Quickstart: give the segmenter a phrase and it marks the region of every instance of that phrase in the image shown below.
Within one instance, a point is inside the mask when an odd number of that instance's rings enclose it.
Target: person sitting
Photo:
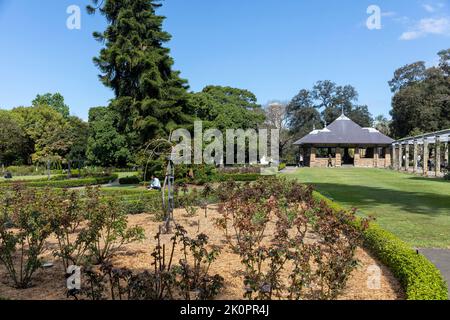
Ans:
[[[149,190],[156,190],[160,191],[161,189],[161,185],[160,181],[157,177],[153,176],[152,177],[151,185],[149,186]]]

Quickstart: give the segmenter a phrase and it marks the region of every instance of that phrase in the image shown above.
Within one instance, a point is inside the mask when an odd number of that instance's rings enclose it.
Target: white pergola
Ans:
[[[426,176],[430,175],[429,160],[433,161],[433,171],[435,176],[439,176],[442,175],[441,165],[444,163],[449,167],[450,150],[449,146],[450,138],[450,129],[402,139],[396,141],[392,144],[393,156],[393,167],[397,170],[411,171],[415,173],[421,173]],[[409,165],[411,161],[413,161],[413,166]],[[412,146],[412,158],[410,150]]]

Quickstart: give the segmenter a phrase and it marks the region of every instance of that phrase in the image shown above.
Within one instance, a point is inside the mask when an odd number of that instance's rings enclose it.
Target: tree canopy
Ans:
[[[125,135],[125,139],[132,149],[138,149],[149,140],[158,137],[167,137],[171,131],[181,126],[191,124],[192,120],[189,115],[188,104],[187,81],[180,78],[179,72],[173,70],[173,60],[169,55],[169,49],[162,46],[172,38],[162,27],[165,18],[156,14],[156,9],[162,6],[155,0],[105,0],[101,2],[93,0],[93,6],[88,6],[88,12],[93,13],[98,11],[106,18],[107,26],[106,31],[94,33],[94,37],[104,45],[100,52],[99,56],[94,58],[94,62],[101,72],[100,79],[104,85],[114,91],[115,97],[109,107],[118,114],[117,121],[114,125],[119,133]]]
[[[213,86],[207,86],[200,92],[191,94],[190,102],[193,113],[196,118],[204,121],[204,127],[212,127],[220,130],[231,129],[257,129],[259,125],[263,123],[265,119],[264,113],[261,107],[257,102],[257,98],[254,94],[247,90],[229,87]]]
[[[394,136],[398,138],[446,129],[450,127],[450,79],[449,75],[450,55],[450,49],[438,53],[440,60],[438,66],[426,68],[424,62],[416,62],[396,70],[393,78],[389,83],[394,94],[392,101],[392,109],[390,113],[392,117],[391,130]]]
[[[32,105],[36,107],[39,106],[47,106],[53,109],[62,115],[63,117],[68,118],[70,114],[70,110],[69,106],[65,104],[64,97],[59,93],[51,94],[53,93],[45,93],[47,94],[39,95],[39,93],[33,101],[32,100]]]
[[[0,163],[5,164],[17,164],[26,163],[28,159],[27,158],[30,150],[27,150],[28,143],[26,134],[22,127],[19,124],[16,117],[11,112],[4,110],[0,110]]]
[[[7,165],[15,164],[16,165],[44,162],[48,160],[60,163],[63,163],[74,160],[85,160],[86,149],[88,134],[88,124],[77,117],[59,112],[55,106],[51,101],[43,102],[46,99],[53,95],[47,94],[37,98],[33,102],[34,106],[28,107],[17,107],[10,110],[0,110],[0,162]],[[56,95],[56,101],[64,101],[64,97]]]
[[[361,126],[366,127],[370,127],[373,122],[372,116],[368,110],[367,105],[358,105],[358,93],[354,87],[350,85],[340,86],[329,80],[318,81],[311,90],[303,89],[291,100],[287,107],[288,124],[292,134],[299,138],[310,132],[314,127],[318,128],[322,128],[335,120],[341,115],[342,111],[355,122]]]
[[[72,155],[83,159],[86,147],[87,131],[87,125],[82,120],[75,117],[64,118],[59,112],[48,106],[38,106],[36,107],[17,107],[10,112],[15,115],[19,124],[26,134],[29,142],[27,149],[31,151],[30,157],[33,162],[42,162],[50,159],[54,161],[66,162]]]
[[[115,115],[108,107],[98,107],[96,108],[91,108],[89,112],[89,136],[87,144],[87,158],[91,164],[103,166],[126,166],[131,157],[131,153],[128,148],[125,136],[118,133],[115,127]]]

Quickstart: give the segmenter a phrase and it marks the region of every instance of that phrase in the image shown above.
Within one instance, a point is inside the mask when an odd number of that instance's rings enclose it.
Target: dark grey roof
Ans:
[[[298,141],[294,143],[295,145],[310,144],[362,144],[385,145],[390,144],[395,141],[373,128],[362,128],[343,114],[326,128],[321,130],[315,130]]]

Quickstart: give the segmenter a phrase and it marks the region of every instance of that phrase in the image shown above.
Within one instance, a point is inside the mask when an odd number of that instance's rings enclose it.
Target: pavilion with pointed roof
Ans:
[[[312,167],[326,167],[330,165],[330,160],[333,167],[339,167],[345,165],[359,167],[387,167],[391,166],[391,145],[395,141],[373,128],[364,128],[360,126],[343,114],[329,125],[320,130],[314,130],[294,144],[299,146],[304,165]]]

